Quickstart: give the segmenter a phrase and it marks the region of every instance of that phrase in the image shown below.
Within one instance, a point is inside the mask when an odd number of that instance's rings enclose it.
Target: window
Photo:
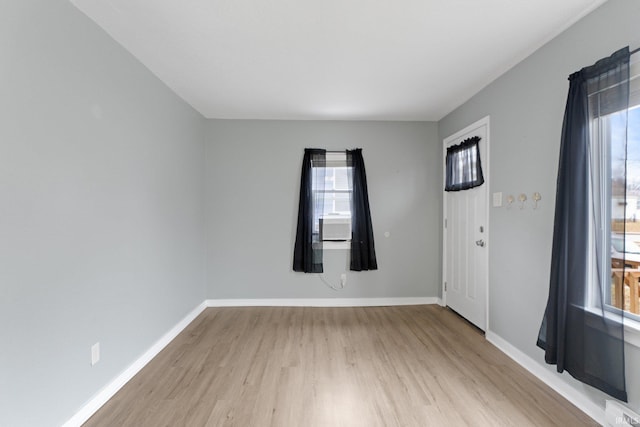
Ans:
[[[350,264],[349,269],[353,271],[377,270],[377,264],[364,161],[361,148],[357,148],[340,153],[328,153],[323,149],[305,148],[301,171],[300,192],[293,261],[293,270],[297,272],[312,273],[323,273],[323,250],[330,248],[349,249]]]
[[[609,104],[608,92],[614,91],[615,87],[606,88],[590,97],[589,104],[591,115],[591,127],[590,168],[592,176],[592,223],[590,229],[590,241],[601,241],[601,255],[594,251],[591,255],[592,261],[591,276],[598,275],[600,280],[593,279],[591,283],[603,283],[604,309],[610,311],[622,311],[626,318],[640,322],[640,54],[631,55],[629,98],[628,108],[622,108],[615,103]],[[593,289],[591,306],[596,306],[598,289]]]
[[[347,166],[346,152],[340,153],[327,153],[325,163],[312,165],[314,170],[313,177],[313,189],[315,201],[315,209],[314,216],[319,219],[314,224],[314,233],[320,234],[318,241],[322,241],[325,248],[349,248],[347,244],[335,244],[326,242],[349,242],[351,238],[351,201],[352,185],[351,181],[352,167]],[[324,185],[319,185],[321,180]]]
[[[478,144],[480,140],[479,136],[474,136],[465,140],[459,144],[448,147],[446,157],[446,174],[445,191],[458,191],[470,189],[484,184],[484,180],[482,171]]]

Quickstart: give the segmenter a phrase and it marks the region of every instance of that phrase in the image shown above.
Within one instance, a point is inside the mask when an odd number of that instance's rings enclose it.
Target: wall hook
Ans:
[[[533,195],[534,204],[534,208],[532,209],[537,209],[538,205],[538,201],[542,200],[541,199],[541,194],[538,192],[534,192]]]
[[[522,193],[521,193],[518,198],[519,201],[521,202],[520,209],[523,209],[524,207],[525,202],[527,199],[527,198],[526,194]]]
[[[507,202],[507,209],[510,209],[512,205],[515,200],[513,195],[508,195],[506,200]]]

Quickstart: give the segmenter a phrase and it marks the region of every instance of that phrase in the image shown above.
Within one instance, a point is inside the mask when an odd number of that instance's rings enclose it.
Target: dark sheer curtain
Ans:
[[[297,229],[294,250],[293,270],[298,272],[313,273],[323,273],[323,256],[322,243],[319,237],[319,219],[323,212],[326,156],[326,150],[318,149],[305,149],[303,160],[301,178]]]
[[[482,185],[484,181],[480,159],[479,146],[480,137],[475,136],[465,140],[459,144],[447,147],[446,164],[445,191],[459,191],[473,188]]]
[[[556,200],[549,295],[537,343],[545,352],[545,362],[557,365],[557,372],[567,371],[576,379],[593,386],[618,399],[626,401],[623,312],[607,303],[611,287],[612,274],[610,255],[611,223],[611,163],[606,161],[611,155],[611,147],[598,136],[600,119],[613,112],[626,111],[628,107],[629,85],[629,50],[625,48],[602,60],[571,75],[570,84],[562,131]],[[624,153],[626,157],[626,135]]]
[[[373,270],[377,270],[377,265],[372,224],[369,203],[365,167],[361,149],[355,149],[353,150],[347,150],[347,166],[351,167],[352,174],[350,174],[352,193],[351,192],[352,220],[352,232],[350,270],[354,271]]]

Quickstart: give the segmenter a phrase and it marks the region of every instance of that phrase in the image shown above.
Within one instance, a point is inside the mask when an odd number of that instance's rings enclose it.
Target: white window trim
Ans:
[[[348,241],[324,241],[322,242],[323,248],[323,250],[349,250],[351,247],[351,242],[350,240]]]
[[[629,318],[625,316],[623,319],[624,333],[625,343],[640,348],[640,322]],[[613,321],[617,322],[621,319],[619,314],[615,314],[605,309],[604,313],[606,318]],[[585,309],[593,314],[601,317],[601,311],[591,306]]]
[[[625,343],[635,347],[640,348],[640,322],[625,315],[623,310],[622,316],[615,313],[605,305],[604,314],[609,319],[618,322],[622,319],[624,330],[624,335]],[[629,78],[630,82],[630,97],[629,101],[633,108],[640,108],[636,105],[640,103],[640,86],[637,79],[640,79],[640,54],[633,54],[630,63],[630,74]],[[601,316],[601,311],[597,308],[593,302],[595,299],[593,293],[598,291],[592,286],[591,290],[588,294],[588,299],[585,309],[595,315]],[[589,244],[592,248],[593,229],[590,229]],[[590,268],[592,275],[595,269]],[[592,277],[588,280],[593,283]],[[607,247],[605,252],[610,252]],[[610,278],[606,277],[607,283]]]
[[[633,108],[640,108],[635,104],[640,104],[640,94],[638,90],[638,80],[640,77],[640,54],[631,55],[630,66],[630,97],[629,101],[633,106]],[[625,342],[638,348],[640,348],[640,321],[635,320],[628,317],[623,314],[623,318]]]
[[[629,318],[625,317],[623,321],[624,326],[625,342],[638,348],[640,348],[640,322]]]
[[[322,241],[322,250],[349,250],[351,247],[351,239],[343,241],[329,241],[331,240]],[[342,164],[346,165],[347,157],[346,152],[327,152],[325,158],[328,164],[334,163]]]

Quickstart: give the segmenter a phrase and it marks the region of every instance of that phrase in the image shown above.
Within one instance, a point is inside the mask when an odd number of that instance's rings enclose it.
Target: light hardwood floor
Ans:
[[[320,427],[337,426],[577,426],[597,424],[486,341],[481,333],[448,309],[433,306],[334,308],[270,307],[233,308],[209,308],[203,313],[87,422],[85,426],[316,426]]]

